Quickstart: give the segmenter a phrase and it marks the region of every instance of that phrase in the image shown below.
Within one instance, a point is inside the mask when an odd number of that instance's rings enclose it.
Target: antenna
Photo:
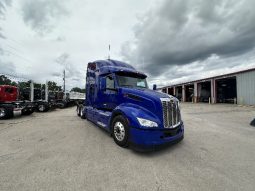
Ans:
[[[109,43],[109,49],[108,58],[110,61],[110,45]]]

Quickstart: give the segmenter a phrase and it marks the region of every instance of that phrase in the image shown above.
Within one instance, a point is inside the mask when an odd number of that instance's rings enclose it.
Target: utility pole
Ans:
[[[64,74],[63,81],[64,81],[63,90],[64,94],[65,92],[65,69],[63,73]]]
[[[30,101],[33,102],[34,100],[34,83],[31,79],[30,84]]]
[[[109,43],[109,49],[108,58],[110,61],[110,45]]]
[[[41,95],[40,99],[42,99],[43,95],[43,90],[42,92],[43,86],[41,83],[41,88],[40,89]]]
[[[48,96],[49,92],[48,89],[48,81],[46,81],[45,88],[45,101],[48,102]]]

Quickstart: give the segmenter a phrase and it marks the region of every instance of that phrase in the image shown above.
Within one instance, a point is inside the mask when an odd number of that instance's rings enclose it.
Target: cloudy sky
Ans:
[[[76,86],[84,88],[86,64],[92,60],[104,59],[108,58],[108,45],[111,44],[111,58],[126,61],[142,71],[148,74],[148,80],[150,84],[155,83],[162,86],[240,70],[255,67],[255,10],[255,0],[242,0],[238,1],[232,0],[142,0],[84,0],[0,0],[0,73],[31,79],[37,82],[44,82],[51,79],[62,85],[62,73],[65,68],[67,75],[67,89]]]

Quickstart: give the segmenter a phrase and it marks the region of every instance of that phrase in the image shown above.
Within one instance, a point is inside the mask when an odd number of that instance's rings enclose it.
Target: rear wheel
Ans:
[[[128,145],[129,130],[127,121],[123,116],[119,115],[114,118],[112,124],[112,132],[113,138],[116,144],[122,147],[127,147]]]
[[[37,107],[37,110],[40,112],[44,112],[48,111],[48,109],[47,105],[43,103],[39,103]]]
[[[67,107],[67,103],[64,101],[62,101],[58,103],[58,107],[61,109],[63,109]]]

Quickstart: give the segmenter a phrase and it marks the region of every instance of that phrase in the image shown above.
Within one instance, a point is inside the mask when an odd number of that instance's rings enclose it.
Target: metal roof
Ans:
[[[228,77],[234,76],[238,74],[254,71],[255,71],[255,68],[252,68],[248,69],[235,72],[225,74],[216,76],[208,77],[209,78],[204,78],[196,80],[189,81],[187,82],[179,83],[171,85],[165,86],[157,89],[160,89],[158,90],[162,89],[175,86],[179,86],[193,83],[197,82],[201,82],[208,81],[212,79],[218,79]]]

